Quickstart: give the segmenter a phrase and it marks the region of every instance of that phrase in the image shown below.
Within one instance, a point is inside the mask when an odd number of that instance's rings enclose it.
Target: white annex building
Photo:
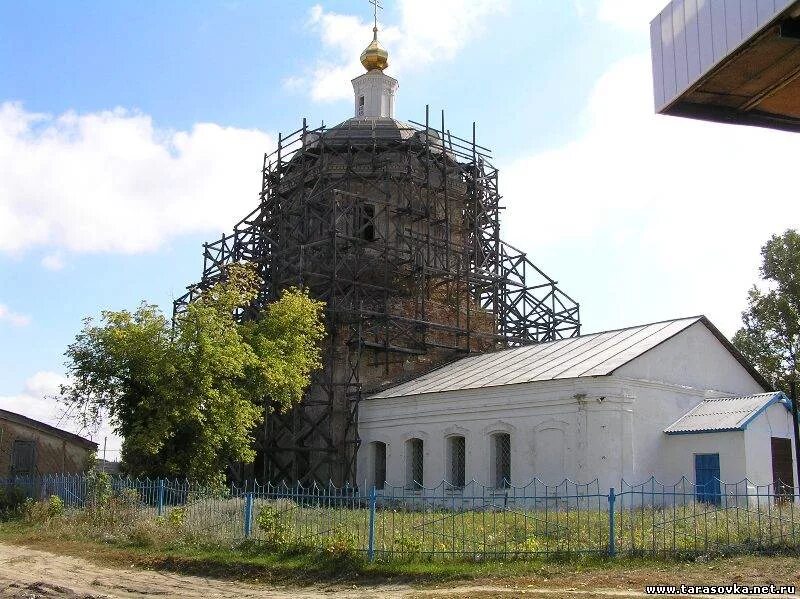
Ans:
[[[601,489],[618,486],[622,478],[635,483],[653,476],[668,484],[683,476],[702,485],[715,478],[734,483],[748,477],[753,484],[794,484],[792,419],[787,397],[771,388],[715,326],[700,316],[621,329],[463,358],[409,381],[381,391],[361,403],[359,422],[361,441],[358,470],[371,486],[433,487],[445,480],[458,488],[471,480],[492,486],[525,485],[535,478],[555,485],[566,478],[580,483],[599,479]]]

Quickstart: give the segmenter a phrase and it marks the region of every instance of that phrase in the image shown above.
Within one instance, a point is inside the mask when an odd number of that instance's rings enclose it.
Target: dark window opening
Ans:
[[[375,240],[375,206],[371,204],[364,204],[362,208],[361,223],[359,230],[361,239],[371,242]]]
[[[382,442],[373,442],[373,483],[376,489],[380,490],[384,489],[386,477],[386,444]]]
[[[22,476],[35,474],[36,452],[36,443],[32,440],[15,440],[12,447],[11,466],[11,476]]]
[[[507,433],[497,433],[492,436],[493,443],[494,483],[495,488],[506,488],[510,485],[511,471],[510,435]]]
[[[407,462],[406,467],[406,486],[411,489],[421,489],[423,485],[423,440],[416,438],[406,441],[406,458]]]
[[[450,481],[453,486],[457,488],[463,488],[465,484],[466,473],[465,464],[465,438],[462,436],[453,436],[448,438],[448,452]]]

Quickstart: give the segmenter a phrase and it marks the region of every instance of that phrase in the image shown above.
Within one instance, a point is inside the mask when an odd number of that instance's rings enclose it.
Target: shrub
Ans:
[[[183,527],[186,517],[186,509],[182,507],[177,507],[170,510],[167,515],[166,521],[171,528],[175,529],[179,529]]]
[[[27,495],[25,491],[21,487],[15,486],[0,486],[0,521],[16,518],[22,514]]]
[[[112,480],[108,473],[93,470],[86,474],[87,494],[87,499],[96,506],[101,506],[106,504],[112,495]]]
[[[49,518],[54,518],[62,516],[64,513],[65,508],[63,499],[56,495],[51,495],[47,502],[47,510]]]
[[[423,546],[421,539],[399,534],[394,537],[393,546],[396,555],[403,559],[413,559],[418,557],[421,555]]]
[[[161,544],[173,538],[170,532],[164,525],[163,519],[159,518],[154,519],[144,518],[139,518],[132,522],[128,530],[125,531],[125,535],[131,544],[138,547],[149,547]]]
[[[294,504],[290,502],[282,501],[271,503],[266,503],[260,507],[256,521],[258,527],[264,535],[264,542],[268,545],[282,548],[286,548],[292,543],[292,536],[291,511]]]
[[[323,552],[329,557],[338,561],[358,561],[364,558],[359,550],[358,543],[356,536],[352,533],[341,531],[334,531],[323,539]]]
[[[47,500],[37,502],[32,499],[26,499],[24,506],[24,517],[27,522],[37,524],[44,524],[48,523],[52,520],[63,516],[65,510],[63,501],[59,496],[51,495]]]

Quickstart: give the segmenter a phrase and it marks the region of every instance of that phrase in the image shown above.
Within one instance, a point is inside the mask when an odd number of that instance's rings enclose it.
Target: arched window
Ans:
[[[454,487],[461,488],[465,485],[466,467],[465,437],[456,435],[447,438],[447,468],[449,481]]]
[[[490,455],[491,461],[491,473],[493,485],[497,488],[505,488],[510,485],[511,473],[511,451],[510,434],[499,432],[491,435]]]
[[[371,442],[372,450],[373,480],[373,484],[378,490],[382,490],[384,487],[386,479],[386,444],[383,442],[377,441],[372,443]]]
[[[423,485],[424,477],[424,472],[423,467],[424,463],[423,452],[424,447],[422,439],[416,438],[411,438],[406,443],[406,486],[410,489],[420,489]]]

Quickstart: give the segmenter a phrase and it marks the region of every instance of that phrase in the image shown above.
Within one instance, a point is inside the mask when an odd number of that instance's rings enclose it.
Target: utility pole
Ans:
[[[103,467],[102,469],[104,473],[106,470],[106,452],[107,440],[107,436],[104,436],[103,451]]]

